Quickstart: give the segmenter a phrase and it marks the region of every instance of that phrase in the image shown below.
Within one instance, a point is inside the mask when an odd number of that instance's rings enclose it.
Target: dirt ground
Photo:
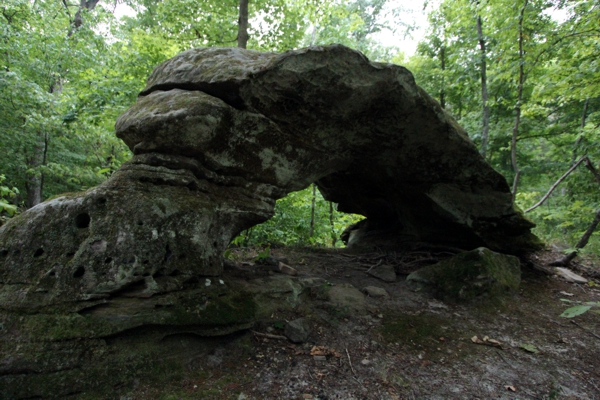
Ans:
[[[429,293],[417,291],[406,283],[406,275],[422,266],[451,255],[442,251],[436,252],[347,254],[340,250],[286,248],[272,250],[272,254],[297,270],[300,277],[321,277],[332,287],[348,283],[361,290],[368,285],[386,289],[388,297],[367,297],[365,312],[331,307],[317,299],[285,312],[275,312],[251,330],[215,340],[210,351],[198,353],[185,371],[160,382],[136,381],[133,388],[123,388],[119,399],[449,399],[600,399],[600,316],[598,307],[571,319],[560,317],[561,312],[579,302],[600,302],[600,282],[595,265],[581,266],[577,272],[587,271],[588,284],[573,284],[537,271],[530,263],[542,264],[556,255],[546,253],[537,254],[524,261],[520,292],[502,302],[481,300],[473,303],[459,304],[443,301]],[[307,321],[311,332],[305,344],[295,344],[277,337],[283,335],[284,323],[301,317]],[[398,274],[396,282],[385,282],[368,274],[369,268],[383,263],[393,264]],[[251,261],[258,253],[254,250],[239,250],[232,255],[238,264]],[[482,343],[473,342],[475,335]]]

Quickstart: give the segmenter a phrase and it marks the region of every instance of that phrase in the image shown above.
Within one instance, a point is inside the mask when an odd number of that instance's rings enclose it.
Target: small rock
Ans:
[[[575,273],[568,269],[560,267],[555,267],[555,272],[556,270],[557,275],[561,277],[568,282],[577,283],[586,283],[589,281],[588,280],[581,276]]]
[[[441,302],[433,300],[429,301],[428,300],[428,305],[430,308],[437,309],[447,309],[448,307],[448,306]]]
[[[343,283],[329,288],[327,292],[327,296],[330,302],[335,306],[345,310],[353,310],[359,312],[364,312],[365,308],[365,298],[364,294],[352,285],[347,283]]]
[[[313,396],[309,394],[303,394],[302,397],[304,399],[313,399]]]
[[[368,271],[368,274],[386,282],[396,282],[396,275],[394,267],[390,265],[382,265],[372,269]]]
[[[279,271],[282,273],[293,276],[296,276],[298,273],[296,269],[288,265],[281,262],[279,264]]]
[[[305,342],[308,337],[309,333],[309,329],[306,323],[303,318],[301,318],[288,322],[284,330],[284,335],[294,343],[301,343]]]
[[[318,355],[314,356],[313,355],[313,359],[316,361],[326,361],[326,356]]]
[[[361,364],[367,366],[365,365],[370,365],[371,363],[371,361],[367,359],[363,359],[361,362]]]
[[[238,400],[247,400],[248,398],[246,394],[242,392],[243,393],[240,393],[237,399]]]
[[[363,290],[368,296],[373,297],[388,297],[389,295],[385,289],[378,287],[372,286],[368,286],[363,289]]]

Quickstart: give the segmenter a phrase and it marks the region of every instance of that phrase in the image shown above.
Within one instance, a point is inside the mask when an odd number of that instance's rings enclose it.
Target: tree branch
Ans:
[[[584,156],[578,160],[570,169],[554,183],[548,191],[542,198],[540,201],[533,206],[525,210],[524,212],[527,213],[540,206],[551,194],[562,181],[578,166],[588,158],[587,156]]]

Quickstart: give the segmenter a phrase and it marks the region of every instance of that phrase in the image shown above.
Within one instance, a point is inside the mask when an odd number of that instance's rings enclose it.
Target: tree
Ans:
[[[246,49],[249,36],[248,38],[248,0],[240,0],[239,5],[238,33],[237,38],[237,43],[238,47]]]

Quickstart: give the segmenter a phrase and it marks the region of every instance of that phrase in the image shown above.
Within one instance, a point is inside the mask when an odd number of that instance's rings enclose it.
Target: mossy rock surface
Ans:
[[[507,294],[513,293],[518,289],[521,279],[520,260],[516,257],[494,252],[486,248],[481,247],[471,251],[461,253],[449,259],[421,269],[408,275],[407,280],[413,282],[418,286],[428,286],[437,290],[442,297],[460,301],[467,301],[483,297],[495,298]]]

